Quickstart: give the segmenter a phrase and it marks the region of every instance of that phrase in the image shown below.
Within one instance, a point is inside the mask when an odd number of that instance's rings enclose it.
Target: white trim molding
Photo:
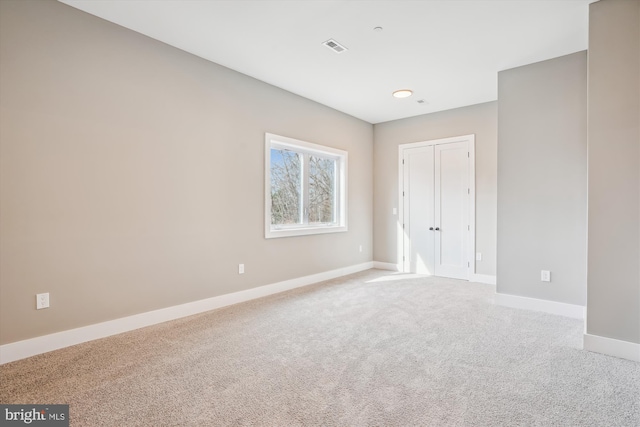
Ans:
[[[470,281],[473,282],[486,284],[493,285],[495,286],[497,282],[496,277],[495,275],[494,275],[472,274]]]
[[[157,324],[228,306],[324,281],[367,270],[374,267],[373,261],[346,267],[276,283],[174,306],[91,325],[25,340],[7,344],[0,346],[0,365],[17,360],[82,343]]]
[[[373,261],[373,268],[383,270],[398,272],[402,272],[402,265],[400,264],[389,263],[387,262]],[[487,284],[496,286],[496,276],[492,275],[473,274],[469,281],[471,282]]]
[[[494,301],[497,305],[514,308],[538,311],[583,320],[585,319],[585,307],[583,306],[570,304],[547,300],[505,294],[496,292]]]
[[[373,261],[373,268],[383,270],[393,271],[397,272],[401,271],[401,265],[390,263],[385,262]]]
[[[589,351],[603,354],[637,362],[640,362],[640,344],[615,339],[596,335],[593,335],[585,333],[583,337],[583,348]]]

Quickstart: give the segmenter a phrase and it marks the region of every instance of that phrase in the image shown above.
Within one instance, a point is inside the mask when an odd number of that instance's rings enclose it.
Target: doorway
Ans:
[[[400,187],[400,221],[402,229],[399,245],[402,270],[406,272],[469,280],[474,273],[475,233],[475,135],[463,136],[399,145]]]

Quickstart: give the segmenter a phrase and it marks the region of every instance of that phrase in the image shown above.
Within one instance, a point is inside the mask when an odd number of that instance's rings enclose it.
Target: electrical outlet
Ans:
[[[482,261],[482,253],[478,252],[476,254],[476,261]]]
[[[541,281],[546,282],[550,282],[551,280],[551,275],[550,271],[545,270],[541,270]]]
[[[363,247],[361,244],[359,247],[359,252],[362,253],[363,251]]]
[[[397,215],[397,208],[394,207],[392,211],[392,213],[393,215]]]
[[[41,294],[37,294],[36,297],[36,309],[42,309],[47,308],[50,306],[49,297],[49,293],[43,293]]]
[[[239,264],[238,267],[238,273],[240,274],[244,274],[245,272],[245,265],[243,264]]]

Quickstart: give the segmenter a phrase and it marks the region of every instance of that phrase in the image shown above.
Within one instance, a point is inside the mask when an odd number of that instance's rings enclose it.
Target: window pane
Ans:
[[[313,156],[311,155],[309,158],[309,223],[331,223],[335,222],[335,207],[336,193],[335,188],[336,160],[327,158]]]
[[[270,149],[271,167],[271,224],[298,224],[302,222],[301,173],[301,156],[297,153],[285,150]]]

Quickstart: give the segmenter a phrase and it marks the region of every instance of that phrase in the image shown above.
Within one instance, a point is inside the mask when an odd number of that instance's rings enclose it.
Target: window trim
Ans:
[[[347,151],[269,133],[265,133],[265,208],[264,215],[265,239],[307,235],[343,232],[348,231],[347,224],[347,179],[348,155]],[[288,226],[277,228],[272,227],[271,220],[271,148],[288,148],[303,154],[334,158],[337,162],[336,185],[336,197],[335,216],[336,222],[331,224],[307,224]],[[303,190],[303,198],[308,198],[307,194]]]

